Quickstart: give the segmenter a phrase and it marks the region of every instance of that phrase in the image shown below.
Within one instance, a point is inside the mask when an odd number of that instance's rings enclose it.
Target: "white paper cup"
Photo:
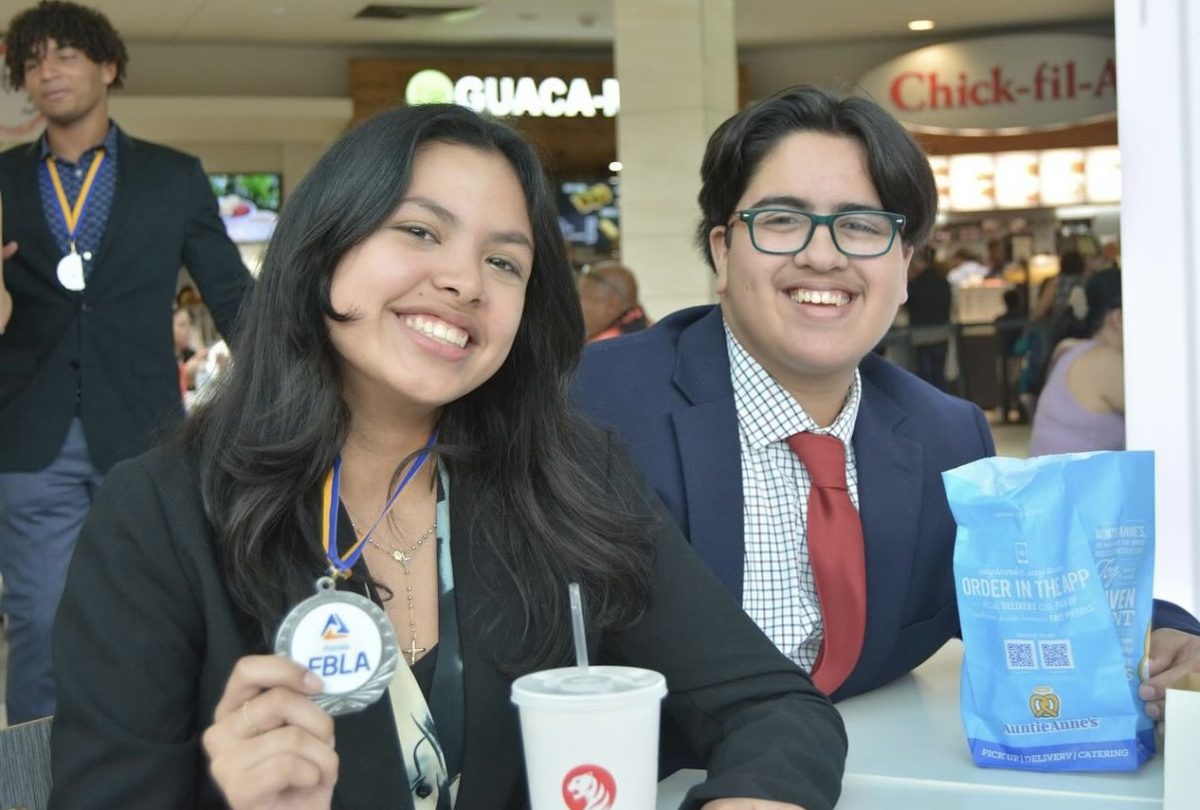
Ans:
[[[532,810],[647,810],[656,806],[658,747],[660,703],[667,690],[664,676],[654,671],[627,667],[593,666],[584,671],[574,667],[537,672],[517,679],[512,686],[512,699],[519,709]]]

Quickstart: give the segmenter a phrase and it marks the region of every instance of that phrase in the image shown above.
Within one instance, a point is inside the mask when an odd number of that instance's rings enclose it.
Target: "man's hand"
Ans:
[[[1145,711],[1160,726],[1164,718],[1165,690],[1186,675],[1192,673],[1200,673],[1200,636],[1194,635],[1177,630],[1164,628],[1152,631],[1150,640],[1149,678],[1139,686],[1139,696],[1146,702]]]
[[[737,798],[728,798],[709,802],[704,805],[701,810],[804,810],[804,808],[794,804],[759,799]]]
[[[12,314],[13,308],[13,300],[5,285],[3,265],[0,263],[0,336],[4,333]],[[5,244],[0,255],[4,261],[10,258],[17,252],[18,246],[15,241]]]

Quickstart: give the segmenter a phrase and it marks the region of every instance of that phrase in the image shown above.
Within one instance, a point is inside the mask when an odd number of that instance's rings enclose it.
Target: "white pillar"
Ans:
[[[1156,595],[1177,602],[1195,613],[1200,607],[1200,277],[1200,47],[1200,7],[1192,0],[1116,0],[1116,33],[1118,76],[1118,117],[1123,179],[1121,221],[1128,447],[1156,452]]]
[[[614,63],[621,90],[621,108],[617,123],[618,158],[621,162],[621,257],[638,278],[641,298],[651,317],[657,319],[678,308],[713,301],[712,274],[693,245],[693,236],[698,218],[699,168],[708,137],[718,124],[737,110],[736,50],[732,0],[614,0]]]

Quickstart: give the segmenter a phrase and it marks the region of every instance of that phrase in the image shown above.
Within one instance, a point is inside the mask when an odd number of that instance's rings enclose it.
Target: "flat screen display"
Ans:
[[[267,242],[272,234],[281,204],[281,174],[274,172],[251,172],[247,173],[209,173],[210,184],[217,198],[220,214],[230,238],[236,243],[247,244]]]
[[[560,228],[566,240],[573,245],[592,248],[598,252],[605,252],[616,248],[619,237],[619,183],[607,180],[590,181],[578,180],[559,182],[557,198]]]

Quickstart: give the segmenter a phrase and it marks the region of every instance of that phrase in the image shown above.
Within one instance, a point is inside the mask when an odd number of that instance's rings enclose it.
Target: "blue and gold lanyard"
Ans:
[[[330,576],[334,579],[348,579],[351,575],[351,570],[361,555],[369,539],[384,519],[403,490],[423,466],[429,456],[436,437],[435,430],[389,498],[380,514],[371,526],[344,555],[340,552],[337,542],[337,518],[339,505],[341,460],[340,455],[335,459],[323,485],[322,508],[323,521],[322,530],[322,544],[330,565]]]
[[[66,229],[71,254],[77,254],[75,238],[89,194],[100,167],[106,157],[104,148],[98,148],[81,187],[74,206],[69,204],[53,155],[46,156],[46,167],[53,186]]]

